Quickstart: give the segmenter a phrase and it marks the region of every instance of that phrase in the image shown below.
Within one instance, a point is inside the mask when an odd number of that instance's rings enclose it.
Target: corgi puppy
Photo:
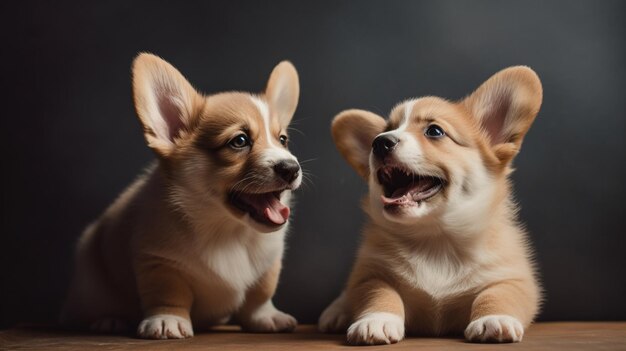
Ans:
[[[248,332],[286,332],[295,329],[297,320],[275,308],[272,301],[281,268],[285,234],[289,223],[291,191],[301,186],[302,174],[297,158],[288,151],[287,128],[296,109],[299,95],[299,77],[291,63],[283,61],[274,68],[263,94],[229,92],[206,96],[197,92],[173,66],[156,56],[144,52],[135,59],[132,69],[134,103],[148,146],[154,150],[158,160],[117,198],[101,217],[86,229],[78,243],[74,277],[61,318],[65,325],[90,328],[102,332],[120,332],[138,324],[137,333],[140,338],[167,339],[187,338],[194,335],[194,331],[225,322],[232,317]]]
[[[529,67],[510,67],[494,75],[464,100],[453,102],[436,97],[425,97],[404,101],[395,107],[387,120],[367,111],[350,110],[340,113],[332,122],[332,136],[340,153],[369,185],[369,195],[362,202],[369,219],[364,228],[363,239],[352,271],[344,291],[321,315],[318,328],[327,332],[346,332],[349,344],[365,345],[397,343],[407,334],[432,336],[464,333],[467,340],[475,342],[519,342],[538,310],[540,295],[525,231],[517,220],[517,207],[513,199],[509,177],[512,171],[511,162],[520,149],[523,138],[538,113],[542,99],[542,86],[537,76]]]

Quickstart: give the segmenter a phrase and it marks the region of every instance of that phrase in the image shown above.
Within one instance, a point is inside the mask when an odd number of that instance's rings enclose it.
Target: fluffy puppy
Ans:
[[[387,120],[367,111],[349,110],[337,115],[332,124],[332,134],[338,150],[348,162],[369,184],[369,194],[363,201],[363,207],[369,218],[355,264],[344,291],[320,316],[319,326],[322,331],[346,332],[350,344],[388,344],[400,341],[406,335],[444,335],[464,332],[467,340],[479,342],[518,342],[538,311],[540,296],[525,232],[516,219],[517,208],[512,198],[509,177],[512,171],[511,162],[520,149],[523,138],[538,113],[542,99],[542,86],[537,76],[529,67],[510,67],[494,75],[465,99],[454,103],[434,96],[404,101],[395,107]]]
[[[282,62],[275,67],[263,94],[229,92],[206,96],[197,92],[173,66],[152,54],[139,54],[132,66],[134,104],[148,144],[155,151],[158,161],[124,191],[96,222],[87,227],[78,243],[74,276],[61,319],[63,324],[105,332],[118,332],[137,325],[138,337],[162,339],[192,337],[195,330],[226,322],[232,316],[248,331],[261,332],[292,331],[296,325],[295,318],[276,309],[271,300],[277,284],[288,223],[291,192],[301,184],[302,174],[298,161],[287,149],[287,128],[295,111],[299,95],[299,83],[295,68],[288,62]]]

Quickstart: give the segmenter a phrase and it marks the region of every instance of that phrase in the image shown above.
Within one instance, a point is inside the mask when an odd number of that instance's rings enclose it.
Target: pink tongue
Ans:
[[[263,212],[266,218],[272,222],[278,225],[283,224],[287,221],[290,213],[290,209],[280,202],[279,200],[272,196],[270,196],[268,202],[267,200],[266,206]]]
[[[254,208],[256,214],[260,215],[272,223],[279,225],[284,224],[287,220],[290,214],[290,209],[279,201],[280,200],[273,194],[267,193],[265,194],[249,194],[241,195],[242,200],[249,205]]]

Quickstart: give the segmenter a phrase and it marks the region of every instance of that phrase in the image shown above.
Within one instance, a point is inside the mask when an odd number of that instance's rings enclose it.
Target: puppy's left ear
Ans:
[[[288,61],[282,61],[274,68],[271,74],[265,90],[265,95],[272,109],[275,113],[281,126],[286,127],[290,122],[295,112],[298,103],[299,95],[299,80],[297,72],[294,66]]]
[[[534,120],[540,108],[542,100],[542,86],[537,74],[531,69],[525,66],[515,66],[503,70],[495,74],[485,82],[474,92],[461,102],[478,121],[489,139],[491,147],[502,166],[509,163],[519,151],[524,137]]]

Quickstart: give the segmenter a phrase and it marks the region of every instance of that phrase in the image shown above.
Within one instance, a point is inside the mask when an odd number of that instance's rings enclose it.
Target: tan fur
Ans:
[[[290,63],[282,62],[272,72],[265,94],[257,95],[240,92],[230,92],[207,96],[197,93],[176,69],[158,57],[141,53],[133,63],[133,87],[135,106],[149,146],[156,152],[158,159],[85,231],[78,244],[75,274],[62,315],[63,324],[81,328],[86,327],[106,332],[120,331],[139,323],[138,336],[148,338],[181,338],[193,336],[193,329],[200,330],[226,321],[235,314],[245,329],[257,331],[290,331],[297,325],[294,318],[275,309],[271,301],[277,284],[288,223],[270,228],[256,222],[241,210],[230,204],[229,194],[233,191],[260,193],[282,190],[280,201],[288,205],[292,191],[301,183],[301,172],[292,183],[286,184],[274,174],[273,162],[283,159],[297,160],[281,143],[279,137],[284,135],[297,105],[299,90],[297,73]],[[234,150],[228,142],[243,131],[253,141],[252,147]],[[266,108],[267,115],[258,106]]]
[[[410,335],[440,335],[465,333],[470,341],[521,341],[522,327],[528,327],[539,310],[540,294],[525,233],[516,220],[517,208],[513,202],[508,177],[512,171],[511,161],[520,149],[523,138],[538,112],[542,97],[541,83],[535,73],[527,67],[512,67],[497,73],[467,98],[455,103],[431,96],[407,101],[394,108],[387,121],[369,112],[352,110],[341,113],[333,121],[332,134],[339,151],[369,184],[370,194],[362,202],[369,219],[364,230],[364,238],[344,293],[320,316],[321,331],[348,331],[348,342],[355,344],[380,344],[398,342],[406,332]],[[385,213],[380,200],[381,186],[376,179],[376,170],[383,165],[370,151],[372,142],[377,135],[387,132],[401,137],[392,159],[421,174],[435,175],[448,181],[443,190],[414,209],[399,209],[397,215]],[[443,139],[430,139],[424,133],[430,124],[440,125],[447,134]]]

